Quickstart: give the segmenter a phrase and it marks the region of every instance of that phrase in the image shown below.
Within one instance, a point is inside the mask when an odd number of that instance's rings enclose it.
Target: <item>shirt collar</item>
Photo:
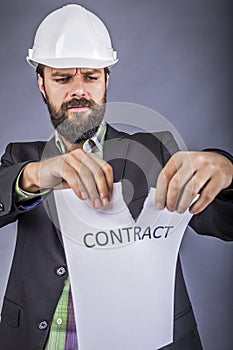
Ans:
[[[102,152],[104,140],[107,128],[106,123],[104,120],[99,127],[95,135],[91,138],[86,140],[83,144],[83,150],[87,153],[93,152],[95,150],[98,152]],[[56,130],[55,131],[55,143],[61,154],[63,154],[67,153],[67,150],[64,143],[62,139]]]

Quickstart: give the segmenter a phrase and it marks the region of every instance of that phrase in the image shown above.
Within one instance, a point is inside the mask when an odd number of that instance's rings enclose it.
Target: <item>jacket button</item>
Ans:
[[[61,266],[62,267],[59,267],[56,271],[57,276],[62,276],[66,274],[66,270],[65,267]]]
[[[48,325],[47,321],[42,321],[38,324],[38,328],[41,330],[45,330],[48,326]]]
[[[0,202],[0,213],[4,211],[4,206],[2,202]]]

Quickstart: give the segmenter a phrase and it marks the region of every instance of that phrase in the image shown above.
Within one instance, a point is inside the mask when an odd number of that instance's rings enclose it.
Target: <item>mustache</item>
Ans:
[[[84,107],[91,107],[95,104],[94,101],[89,100],[85,98],[79,98],[81,99],[74,98],[71,100],[63,103],[61,107],[62,111],[65,111],[69,109],[69,108]]]

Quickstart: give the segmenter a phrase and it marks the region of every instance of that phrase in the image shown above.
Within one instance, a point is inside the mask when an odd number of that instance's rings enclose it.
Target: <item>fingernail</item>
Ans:
[[[170,207],[167,207],[168,211],[173,212],[175,211],[175,209]]]
[[[81,192],[81,196],[83,200],[89,199],[88,198],[88,196],[86,192]]]
[[[95,209],[100,209],[102,206],[102,204],[99,198],[97,198],[96,200],[95,198],[94,205]]]
[[[195,210],[191,208],[192,209],[189,209],[190,214],[194,214],[192,215],[196,214],[196,211]]]
[[[163,210],[164,208],[162,204],[158,202],[156,204],[156,208],[159,210]]]
[[[106,207],[109,205],[109,201],[107,197],[106,197],[102,199],[103,206]]]

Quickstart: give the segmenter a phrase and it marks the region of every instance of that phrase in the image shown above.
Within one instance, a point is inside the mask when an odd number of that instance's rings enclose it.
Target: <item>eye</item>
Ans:
[[[62,84],[66,83],[70,80],[70,76],[66,76],[68,77],[63,77],[55,79],[56,82]]]
[[[98,77],[91,75],[89,75],[84,78],[88,81],[95,81],[99,78]]]

